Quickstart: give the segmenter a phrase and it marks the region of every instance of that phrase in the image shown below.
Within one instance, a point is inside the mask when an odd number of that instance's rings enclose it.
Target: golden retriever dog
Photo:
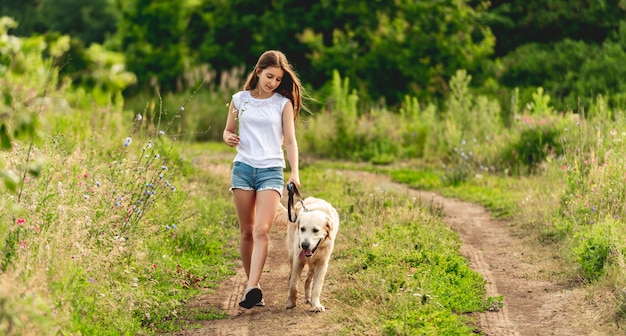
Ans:
[[[297,285],[304,267],[308,265],[308,272],[304,286],[305,302],[311,305],[311,311],[322,312],[325,308],[320,301],[320,297],[339,226],[339,217],[335,208],[325,200],[313,197],[308,197],[294,205],[295,217],[295,224],[289,220],[287,209],[281,204],[278,210],[275,223],[282,227],[287,227],[287,242],[289,261],[291,268],[289,278],[289,293],[285,308],[290,309],[296,307],[297,293]]]

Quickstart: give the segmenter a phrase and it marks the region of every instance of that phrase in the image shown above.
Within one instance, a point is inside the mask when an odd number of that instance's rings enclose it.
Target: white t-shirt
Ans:
[[[245,163],[255,168],[286,167],[282,146],[283,138],[282,115],[285,104],[290,100],[280,94],[275,92],[271,97],[264,99],[258,99],[251,96],[249,91],[241,91],[236,93],[232,96],[233,102],[238,112],[238,130],[240,141],[237,147],[237,154],[233,161],[237,161]]]

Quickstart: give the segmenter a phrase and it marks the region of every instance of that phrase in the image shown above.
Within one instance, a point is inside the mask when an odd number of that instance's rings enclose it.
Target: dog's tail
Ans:
[[[289,222],[287,208],[281,203],[280,202],[275,217],[274,224],[279,228],[283,229],[287,229]]]

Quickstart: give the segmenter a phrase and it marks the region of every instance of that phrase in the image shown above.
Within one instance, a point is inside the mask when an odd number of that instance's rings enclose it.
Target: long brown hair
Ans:
[[[256,88],[259,80],[258,75],[261,71],[269,67],[279,67],[285,72],[279,86],[274,90],[287,98],[292,102],[294,109],[294,120],[298,118],[301,108],[303,108],[302,100],[303,88],[300,81],[291,65],[282,51],[272,50],[268,50],[260,56],[255,67],[248,76],[243,88],[245,90],[252,90]]]

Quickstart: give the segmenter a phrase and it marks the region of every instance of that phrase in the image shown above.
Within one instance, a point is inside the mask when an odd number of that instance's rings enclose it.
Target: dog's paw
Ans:
[[[309,310],[312,312],[321,312],[325,311],[325,307],[323,305],[319,304],[317,305],[312,305],[311,309]]]
[[[296,307],[296,305],[295,301],[289,300],[287,300],[286,307],[286,309],[291,309],[295,307]]]

